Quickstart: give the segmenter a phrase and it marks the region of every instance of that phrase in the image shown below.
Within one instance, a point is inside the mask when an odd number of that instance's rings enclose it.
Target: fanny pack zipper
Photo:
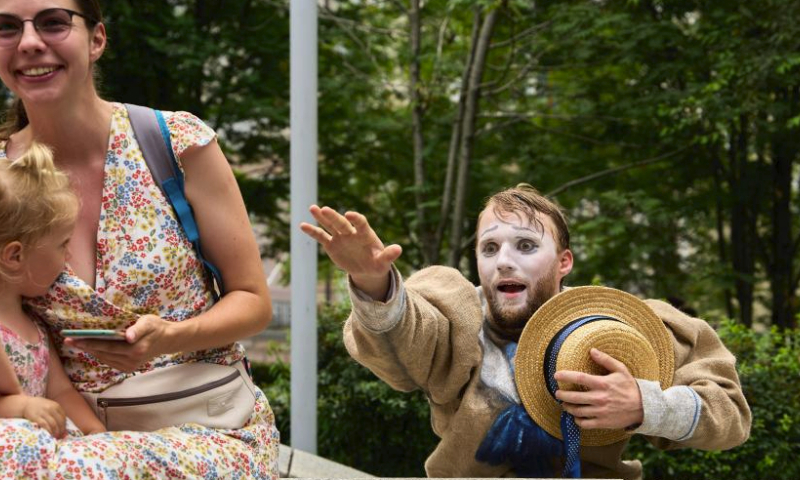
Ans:
[[[218,380],[199,386],[176,392],[140,397],[114,398],[97,398],[97,404],[103,414],[103,422],[105,425],[107,418],[107,408],[112,407],[116,407],[135,406],[169,401],[184,398],[211,390],[236,380],[241,375],[238,370],[229,375]]]

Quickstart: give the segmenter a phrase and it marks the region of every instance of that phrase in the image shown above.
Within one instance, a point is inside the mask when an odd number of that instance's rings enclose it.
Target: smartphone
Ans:
[[[64,329],[60,331],[61,335],[67,338],[80,339],[92,339],[107,340],[124,341],[126,340],[124,331],[111,330],[105,329]]]

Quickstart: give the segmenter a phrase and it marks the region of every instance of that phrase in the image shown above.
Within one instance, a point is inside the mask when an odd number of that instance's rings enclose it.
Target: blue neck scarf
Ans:
[[[552,457],[565,457],[565,462],[562,476],[566,478],[581,478],[580,456],[580,429],[575,423],[572,415],[562,410],[560,421],[563,442],[549,434],[533,421],[522,405],[513,403],[496,418],[478,449],[475,456],[476,460],[492,465],[511,464],[516,474],[522,477],[552,477],[554,473],[551,462]],[[598,320],[616,320],[610,317],[598,316],[587,316],[572,322],[563,328],[550,343],[546,351],[544,362],[545,381],[549,392],[554,398],[558,385],[554,378],[559,351],[567,337],[577,329],[586,324]],[[505,353],[514,377],[514,365],[513,361],[518,344],[512,342],[506,346]]]

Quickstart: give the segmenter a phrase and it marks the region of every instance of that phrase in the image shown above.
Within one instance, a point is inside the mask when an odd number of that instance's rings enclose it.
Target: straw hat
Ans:
[[[551,298],[534,313],[521,334],[515,360],[515,379],[522,403],[530,416],[537,424],[554,437],[562,439],[560,424],[561,407],[548,390],[545,369],[545,359],[560,332],[581,318],[596,317],[567,336],[559,350],[554,371],[567,370],[581,371],[594,375],[601,375],[608,372],[591,360],[589,353],[591,348],[597,348],[625,364],[634,378],[659,381],[663,390],[671,386],[674,372],[674,354],[671,336],[662,321],[646,303],[632,295],[622,291],[605,287],[589,286],[568,289]],[[624,439],[628,434],[623,430],[592,429],[581,432],[581,445],[590,446],[608,445]],[[568,390],[586,390],[580,385],[559,383],[558,388]]]

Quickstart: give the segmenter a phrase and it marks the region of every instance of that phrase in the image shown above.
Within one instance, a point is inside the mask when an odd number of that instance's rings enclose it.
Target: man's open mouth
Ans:
[[[521,284],[513,283],[503,283],[505,284],[498,285],[497,289],[504,293],[518,293],[526,289],[525,285]]]

